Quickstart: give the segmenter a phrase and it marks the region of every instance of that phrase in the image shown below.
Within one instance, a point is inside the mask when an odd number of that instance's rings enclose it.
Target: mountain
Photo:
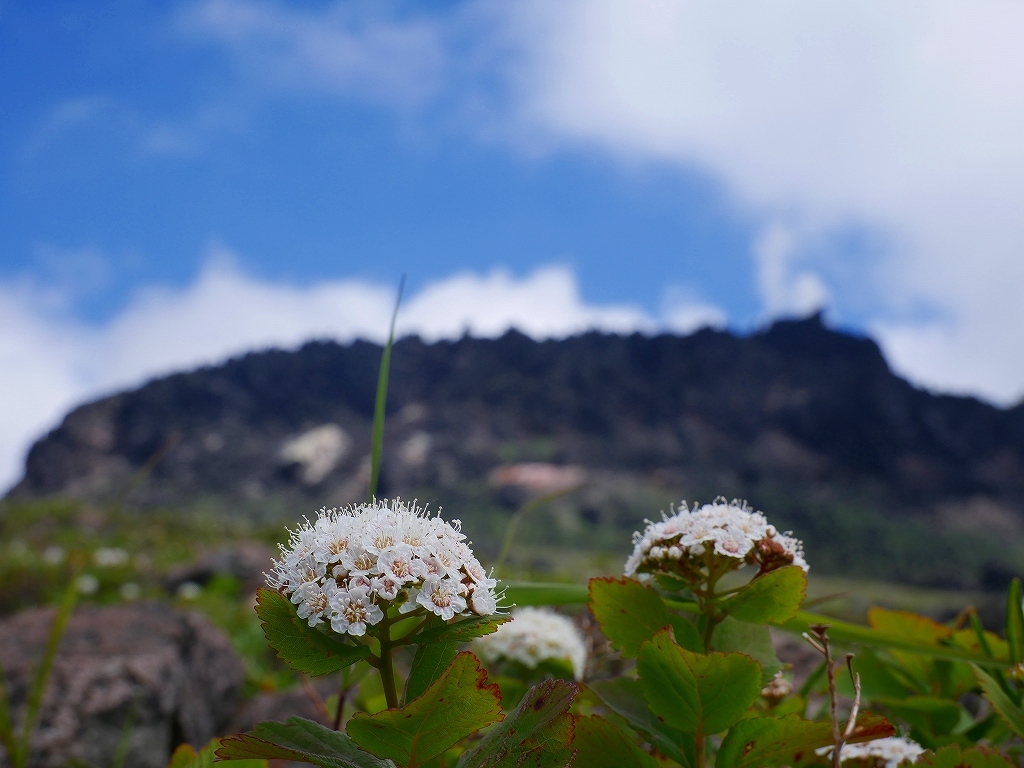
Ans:
[[[819,569],[945,586],[1000,587],[1024,565],[1024,405],[1002,410],[973,398],[931,394],[894,375],[874,341],[831,330],[818,316],[780,323],[747,337],[706,328],[687,337],[592,334],[539,342],[512,330],[497,340],[466,338],[429,344],[413,336],[394,346],[380,492],[440,503],[492,548],[511,510],[534,494],[562,485],[580,487],[556,502],[526,536],[539,545],[624,548],[634,527],[680,498],[743,497],[804,539]],[[192,372],[175,374],[78,408],[29,452],[24,478],[10,493],[11,500],[61,495],[101,500],[122,499],[135,507],[208,505],[238,514],[293,517],[318,505],[356,501],[365,494],[374,394],[381,349],[359,341],[348,345],[314,341],[295,351],[265,350]]]

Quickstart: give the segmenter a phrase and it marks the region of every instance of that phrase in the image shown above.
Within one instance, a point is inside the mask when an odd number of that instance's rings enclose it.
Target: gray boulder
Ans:
[[[125,763],[129,768],[164,768],[173,747],[185,741],[198,748],[227,727],[237,707],[245,672],[227,637],[198,614],[181,612],[161,603],[148,602],[107,607],[80,606],[70,621],[54,666],[32,747],[32,768],[55,768],[78,764],[106,768],[112,764],[120,740],[127,739],[129,746]],[[0,658],[6,671],[16,724],[21,721],[32,670],[36,667],[54,616],[53,609],[33,609],[0,621]]]

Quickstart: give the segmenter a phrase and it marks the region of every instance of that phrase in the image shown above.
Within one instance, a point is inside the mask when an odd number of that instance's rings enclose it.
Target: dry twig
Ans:
[[[825,659],[830,701],[830,708],[833,736],[832,763],[833,768],[841,768],[841,753],[843,745],[851,736],[855,728],[861,700],[861,683],[859,674],[855,674],[852,667],[853,653],[845,654],[846,665],[854,685],[855,696],[853,706],[844,729],[840,729],[838,709],[838,697],[835,680],[835,667],[827,634],[828,624],[814,624],[810,628],[814,635],[804,632],[803,636]]]

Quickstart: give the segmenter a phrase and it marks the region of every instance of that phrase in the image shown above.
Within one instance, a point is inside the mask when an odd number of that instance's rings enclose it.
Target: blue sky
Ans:
[[[867,2],[844,8],[787,0],[767,8],[754,2],[466,0],[441,4],[246,0],[0,3],[0,367],[12,372],[0,386],[0,485],[14,478],[26,446],[73,404],[156,375],[265,345],[293,346],[312,336],[379,336],[396,277],[408,272],[410,293],[402,329],[435,338],[462,333],[497,334],[513,324],[537,336],[560,336],[594,326],[617,331],[690,330],[707,323],[743,330],[824,307],[832,324],[877,337],[894,368],[923,386],[1014,404],[1024,392],[1023,258],[1024,136],[1024,12],[1011,2],[992,2],[981,13],[956,4]]]
[[[629,167],[589,147],[563,147],[534,156],[479,139],[433,107],[413,116],[358,98],[334,98],[318,93],[275,94],[270,100],[247,93],[225,52],[187,27],[188,6],[115,3],[7,4],[2,19],[2,70],[17,73],[0,86],[7,119],[2,123],[2,277],[31,276],[46,283],[68,274],[89,273],[72,311],[97,322],[124,308],[135,285],[154,283],[184,286],[196,277],[212,241],[231,247],[246,270],[265,279],[305,284],[326,278],[354,276],[387,283],[408,271],[411,290],[457,271],[506,267],[521,275],[551,262],[573,266],[585,297],[596,302],[636,302],[656,313],[668,286],[699,290],[741,324],[753,322],[760,310],[749,262],[754,221],[730,204],[727,191],[707,175],[641,163]]]

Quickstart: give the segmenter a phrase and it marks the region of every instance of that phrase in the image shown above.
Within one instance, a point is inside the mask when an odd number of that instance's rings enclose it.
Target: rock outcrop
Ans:
[[[185,741],[197,747],[222,734],[236,712],[244,676],[242,665],[225,635],[196,613],[181,613],[163,604],[149,602],[108,607],[79,607],[70,620],[53,669],[32,748],[32,768],[60,768],[75,763],[96,766],[110,766],[121,739],[129,739],[126,765],[141,768],[164,768],[174,746]],[[53,620],[53,609],[33,609],[0,621],[0,653],[8,679],[16,722],[22,717],[28,684]]]

